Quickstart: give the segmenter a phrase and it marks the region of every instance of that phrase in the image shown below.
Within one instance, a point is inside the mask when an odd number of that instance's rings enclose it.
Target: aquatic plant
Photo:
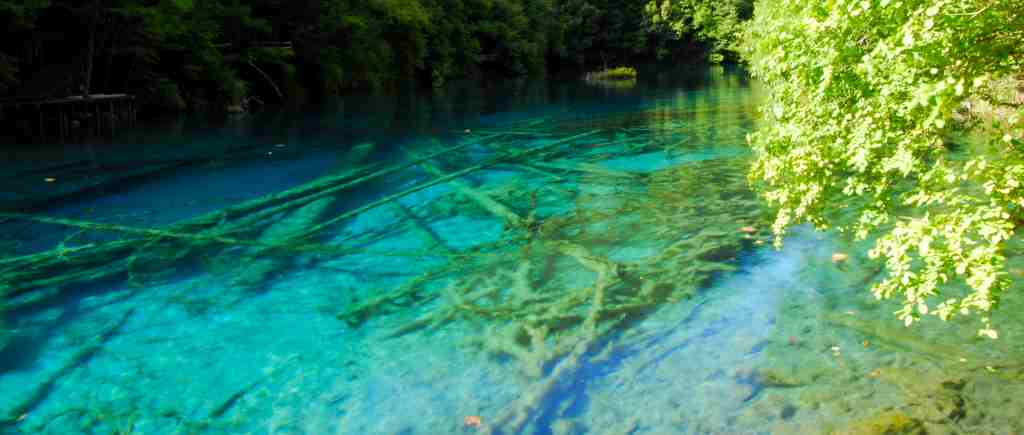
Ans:
[[[589,82],[602,81],[636,80],[637,76],[636,68],[624,66],[619,67],[609,68],[597,71],[589,72],[584,75],[584,80]]]
[[[607,79],[587,80],[586,83],[590,85],[613,91],[619,91],[626,92],[636,87],[638,81],[634,78],[628,78],[626,79]]]
[[[923,435],[928,433],[921,421],[918,420],[899,412],[886,412],[852,423],[848,426],[832,433],[839,435],[867,435],[882,434],[905,435]]]

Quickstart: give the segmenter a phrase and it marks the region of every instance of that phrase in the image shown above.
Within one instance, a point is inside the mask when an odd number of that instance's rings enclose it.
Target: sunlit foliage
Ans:
[[[997,337],[988,316],[1008,286],[1003,249],[1024,218],[1024,163],[1021,107],[1014,88],[1024,57],[1024,2],[1013,0],[868,0],[862,1],[758,0],[744,50],[754,73],[769,89],[762,128],[749,138],[758,156],[751,175],[764,197],[780,209],[773,227],[780,238],[793,223],[809,222],[821,228],[833,227],[862,239],[878,236],[870,255],[884,260],[887,274],[872,290],[878,298],[903,297],[903,307],[896,314],[908,325],[927,313],[946,319],[958,314],[980,314],[982,336]]]
[[[588,73],[584,76],[586,80],[624,80],[635,79],[637,76],[637,72],[635,68],[622,66]]]
[[[652,0],[646,4],[646,11],[653,28],[672,35],[673,39],[693,38],[710,46],[709,60],[716,63],[722,61],[729,54],[735,51],[741,24],[750,14],[751,4],[749,0],[710,1],[704,0]]]

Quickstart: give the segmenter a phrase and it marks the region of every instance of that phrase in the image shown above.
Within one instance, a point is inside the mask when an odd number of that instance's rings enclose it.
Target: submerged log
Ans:
[[[41,383],[34,388],[33,392],[13,408],[7,411],[6,415],[0,416],[0,427],[12,427],[17,425],[23,418],[27,414],[44,401],[61,380],[76,369],[85,365],[98,353],[102,350],[105,344],[122,329],[134,312],[134,309],[130,309],[108,328],[96,335],[94,339],[76,352],[66,364],[62,366]]]
[[[6,301],[4,300],[3,291],[0,289],[0,355],[2,355],[10,341],[11,337],[11,331],[6,326],[6,316],[5,309]]]
[[[403,197],[423,190],[428,188],[504,162],[521,158],[546,151],[580,138],[596,134],[600,130],[593,130],[556,141],[539,147],[523,150],[505,155],[492,158],[482,163],[456,171],[391,195],[335,217],[308,230],[305,234],[310,235],[323,230],[328,226],[333,225],[369,210]],[[428,160],[427,158],[419,158],[417,163]]]
[[[251,288],[262,285],[281,270],[291,264],[293,258],[274,255],[274,247],[290,243],[307,227],[312,225],[322,218],[334,203],[334,198],[326,197],[317,200],[304,206],[266,229],[258,240],[272,247],[262,247],[250,250],[243,256],[247,259],[242,261],[243,269],[233,281],[232,285]]]
[[[395,207],[406,219],[410,223],[414,230],[418,232],[422,237],[426,241],[432,245],[448,253],[454,252],[444,241],[439,235],[409,209],[397,201],[393,203]]]
[[[178,240],[190,243],[215,243],[259,247],[277,247],[300,251],[331,251],[341,254],[345,249],[326,249],[322,246],[312,245],[271,246],[264,242],[230,237],[226,235],[258,227],[267,218],[307,204],[368,181],[389,175],[416,165],[416,160],[373,171],[375,164],[338,174],[325,176],[288,190],[254,199],[177,223],[162,229],[150,229],[36,216],[18,213],[9,214],[8,217],[90,230],[117,232],[141,237],[140,238],[70,247],[61,246],[45,252],[0,260],[0,272],[4,281],[9,284],[8,294],[13,296],[54,285],[66,285],[111,277],[126,272],[125,264],[111,260],[139,255],[139,250],[159,240]],[[422,158],[427,159],[467,147],[476,142],[468,142],[439,151]],[[60,272],[68,270],[75,271],[69,274]],[[494,136],[489,136],[478,140],[485,140]],[[181,249],[186,249],[188,245],[181,245]]]
[[[830,324],[843,327],[874,338],[874,341],[909,350],[920,354],[927,355],[948,362],[958,361],[966,352],[961,348],[923,339],[907,332],[907,327],[888,325],[881,322],[872,322],[860,319],[850,315],[826,313],[823,319]]]
[[[513,434],[520,433],[555,388],[559,382],[575,373],[579,368],[585,355],[592,350],[600,335],[598,331],[598,324],[604,304],[605,291],[614,277],[601,272],[594,287],[591,302],[589,313],[584,321],[582,334],[572,347],[572,351],[560,361],[556,365],[547,377],[529,387],[516,402],[505,408],[507,410],[496,418],[494,424],[485,427],[484,434],[509,433]]]

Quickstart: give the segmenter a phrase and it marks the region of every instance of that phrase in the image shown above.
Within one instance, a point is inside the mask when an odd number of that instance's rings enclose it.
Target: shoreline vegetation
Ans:
[[[113,3],[81,0],[0,0],[0,100],[15,98],[53,98],[104,93],[121,93],[137,95],[142,115],[173,112],[242,113],[262,103],[314,101],[359,90],[388,91],[409,87],[436,88],[459,78],[555,75],[595,65],[635,61],[698,62],[725,57],[737,60],[732,39],[739,22],[750,17],[750,0],[725,3],[707,1],[653,0],[645,2],[618,0],[512,0],[497,2],[474,0],[389,0],[367,3],[354,0],[301,1],[286,8],[276,0],[257,0],[241,4],[233,0],[153,2],[122,0]],[[0,124],[9,124],[18,114],[0,112]],[[65,38],[51,38],[56,31]]]
[[[602,70],[589,72],[584,75],[584,80],[588,82],[607,81],[617,81],[636,80],[637,76],[637,72],[634,67],[622,66],[618,66],[620,67],[608,68]]]
[[[1007,293],[1019,288],[1006,273],[1016,259],[1011,258],[1024,217],[1021,206],[1024,201],[1024,109],[1015,80],[1024,66],[1024,16],[1015,2],[916,0],[873,9],[868,3],[846,9],[805,1],[759,0],[745,34],[742,51],[753,76],[767,88],[763,124],[748,138],[756,156],[751,177],[760,193],[778,212],[773,228],[779,244],[790,226],[809,222],[820,229],[831,228],[873,244],[868,253],[873,260],[885,264],[886,275],[867,289],[880,299],[899,299],[903,305],[895,314],[907,327],[932,316],[945,321],[962,316],[977,322],[978,336],[996,340],[1000,335],[993,314]]]
[[[613,68],[607,68],[603,70],[588,72],[583,77],[583,81],[589,85],[593,85],[606,89],[618,91],[624,91],[632,89],[636,86],[638,75],[636,69],[632,67],[621,66]]]

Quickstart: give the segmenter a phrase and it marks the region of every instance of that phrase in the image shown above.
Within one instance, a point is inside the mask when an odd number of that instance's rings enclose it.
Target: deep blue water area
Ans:
[[[865,253],[868,245],[799,226],[779,249],[772,248],[771,213],[749,188],[746,135],[758,126],[758,88],[737,68],[643,70],[637,81],[605,83],[524,79],[495,84],[456,83],[431,93],[348,97],[301,110],[270,110],[235,119],[181,118],[123,133],[109,142],[4,148],[0,261],[0,433],[279,434],[621,434],[922,433],[1017,433],[1024,430],[1013,411],[1022,407],[1017,323],[1005,320],[1002,342],[975,340],[975,323],[927,319],[909,330],[894,318],[892,302],[874,300],[868,289],[881,270]]]

